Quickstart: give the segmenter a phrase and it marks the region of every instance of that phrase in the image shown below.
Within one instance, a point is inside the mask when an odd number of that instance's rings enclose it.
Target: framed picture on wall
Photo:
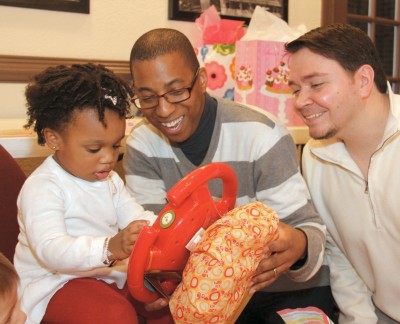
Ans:
[[[89,3],[90,0],[0,0],[0,5],[28,8],[61,11],[90,14],[89,13],[90,6]]]
[[[171,20],[193,21],[200,16],[202,12],[212,5],[214,5],[220,14],[222,18],[240,20],[244,21],[248,24],[254,10],[257,5],[262,7],[281,18],[287,21],[288,11],[288,0],[169,0],[168,17]]]

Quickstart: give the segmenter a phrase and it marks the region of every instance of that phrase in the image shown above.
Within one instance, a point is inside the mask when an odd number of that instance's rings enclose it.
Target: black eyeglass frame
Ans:
[[[183,102],[189,99],[190,99],[192,90],[193,89],[199,74],[200,68],[199,66],[198,68],[189,87],[185,87],[169,91],[161,95],[154,94],[154,95],[146,97],[148,98],[150,97],[157,98],[157,102],[154,106],[150,107],[143,108],[139,107],[140,105],[140,99],[137,95],[133,98],[131,100],[134,104],[136,108],[142,111],[144,110],[148,110],[156,108],[159,104],[159,102],[160,98],[164,98],[167,102],[171,104],[175,104]],[[172,93],[181,91],[183,90],[187,90],[188,92],[188,97],[182,100],[175,101],[171,102],[168,98],[167,96]]]

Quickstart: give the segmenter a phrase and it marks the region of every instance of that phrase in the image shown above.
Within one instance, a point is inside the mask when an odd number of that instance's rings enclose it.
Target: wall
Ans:
[[[191,22],[173,21],[167,19],[168,5],[168,0],[120,0],[116,1],[98,0],[90,0],[90,15],[83,14],[0,6],[0,55],[16,55],[115,60],[128,60],[131,47],[134,41],[143,33],[153,28],[162,27],[169,27],[179,29],[189,37],[195,45],[201,39],[195,24]],[[25,118],[25,103],[23,95],[25,84],[1,83],[0,88],[0,118]],[[289,0],[289,25],[293,26],[303,23],[309,29],[319,26],[321,14],[321,0]]]

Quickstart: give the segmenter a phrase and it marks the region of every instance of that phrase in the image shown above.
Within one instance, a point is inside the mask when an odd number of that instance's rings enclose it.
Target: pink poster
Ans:
[[[300,117],[296,115],[293,105],[293,98],[288,82],[288,77],[290,73],[290,69],[284,49],[284,42],[257,40],[250,40],[236,42],[236,71],[234,101],[254,105],[272,113],[286,126],[305,126]]]

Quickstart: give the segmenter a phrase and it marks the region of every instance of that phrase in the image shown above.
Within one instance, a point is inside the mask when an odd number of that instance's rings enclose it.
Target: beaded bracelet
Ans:
[[[103,249],[103,263],[108,266],[110,267],[114,264],[116,260],[109,260],[109,257],[113,254],[109,251],[108,246],[109,248],[109,242],[111,238],[112,237],[107,237],[104,242]]]

